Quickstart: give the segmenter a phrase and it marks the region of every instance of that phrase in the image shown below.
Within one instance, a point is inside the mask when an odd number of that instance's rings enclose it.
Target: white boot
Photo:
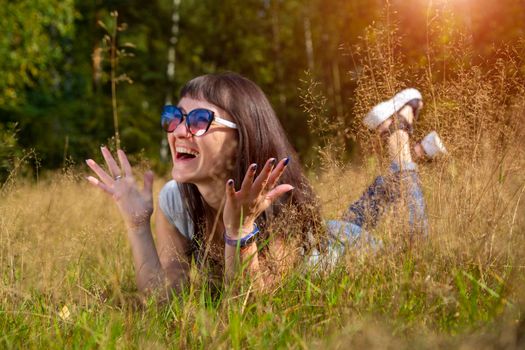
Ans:
[[[422,95],[416,88],[408,88],[399,92],[393,97],[376,105],[363,119],[363,123],[371,130],[375,129],[394,114],[398,112],[408,103],[413,100],[418,100],[422,101]]]
[[[423,138],[419,144],[423,151],[426,158],[430,159],[434,159],[440,156],[447,154],[447,150],[439,136],[436,131],[432,131]]]

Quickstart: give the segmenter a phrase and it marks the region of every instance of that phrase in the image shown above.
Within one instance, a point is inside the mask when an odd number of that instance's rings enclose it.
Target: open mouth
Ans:
[[[178,160],[188,160],[193,159],[197,157],[199,153],[197,151],[184,147],[176,147],[176,153],[175,158]]]

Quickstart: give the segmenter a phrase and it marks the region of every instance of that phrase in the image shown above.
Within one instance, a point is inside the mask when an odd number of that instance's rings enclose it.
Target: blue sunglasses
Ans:
[[[186,126],[190,133],[195,136],[202,136],[207,132],[212,122],[234,129],[237,129],[237,125],[232,122],[216,116],[213,111],[206,109],[195,109],[186,114],[178,107],[173,105],[164,105],[161,117],[161,125],[164,131],[171,133],[183,122],[185,117]]]

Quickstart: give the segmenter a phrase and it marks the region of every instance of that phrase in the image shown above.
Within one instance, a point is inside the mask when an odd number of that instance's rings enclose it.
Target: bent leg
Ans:
[[[350,205],[346,212],[341,219],[361,228],[372,228],[376,227],[382,215],[395,204],[401,200],[406,203],[408,210],[408,219],[411,235],[418,234],[425,236],[428,234],[428,222],[426,214],[426,207],[417,171],[417,166],[412,162],[406,163],[401,167],[394,161],[390,167],[389,174],[382,176],[378,176],[357,201]]]
[[[399,212],[403,211],[397,204],[405,204],[408,212],[408,220],[411,236],[419,235],[428,236],[428,227],[425,204],[416,166],[412,159],[409,141],[410,136],[406,129],[395,123],[401,121],[411,126],[416,117],[413,106],[407,105],[400,109],[396,118],[390,118],[381,123],[376,129],[379,134],[387,135],[387,143],[389,155],[392,162],[388,173],[382,176],[378,176],[357,201],[350,206],[342,219],[352,225],[349,232],[360,235],[363,229],[376,227],[383,213],[394,205],[395,210]],[[349,238],[345,233],[342,238]],[[354,226],[358,227],[362,230],[357,230]],[[420,101],[419,108],[422,104]]]
[[[351,204],[347,212],[343,215],[342,219],[352,223],[360,227],[375,227],[381,216],[386,210],[399,196],[398,188],[393,184],[395,181],[395,177],[391,176],[378,176],[357,201]]]
[[[391,170],[396,178],[396,182],[398,185],[398,198],[390,204],[395,204],[399,200],[401,204],[405,204],[408,210],[408,219],[410,234],[413,237],[419,235],[426,237],[428,236],[428,220],[426,212],[426,207],[420,180],[417,172],[417,168],[414,163],[406,164],[403,171],[395,162],[391,166]]]
[[[352,204],[342,218],[344,220],[360,227],[372,228],[376,227],[382,215],[390,208],[400,200],[404,200],[408,208],[410,230],[411,234],[421,234],[426,237],[428,230],[428,222],[426,214],[426,208],[422,191],[415,163],[405,163],[402,169],[396,162],[392,162],[389,173],[384,176],[378,176],[357,201]]]
[[[409,140],[410,136],[407,131],[395,125],[393,120],[387,119],[376,129],[379,133],[388,135],[387,141],[388,151],[392,162],[388,173],[384,176],[377,177],[373,183],[358,200],[350,206],[343,219],[361,227],[367,227],[372,228],[376,226],[381,216],[395,203],[405,203],[408,210],[408,219],[411,235],[421,233],[423,237],[427,235],[428,227],[424,200],[417,172],[417,167],[412,159]],[[407,105],[400,110],[399,114],[404,122],[411,124],[415,120],[414,109]]]

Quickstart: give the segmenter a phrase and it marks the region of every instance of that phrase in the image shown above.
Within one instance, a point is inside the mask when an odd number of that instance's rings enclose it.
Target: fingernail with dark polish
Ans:
[[[270,161],[270,163],[273,167],[275,165],[276,161],[275,157],[274,159],[273,157]]]
[[[290,157],[287,157],[284,162],[284,166],[288,165],[289,161],[290,161]]]
[[[257,163],[256,165],[255,163],[251,165],[250,168],[252,172],[255,172],[257,169]]]
[[[230,179],[229,181],[228,179],[228,184],[229,186],[233,186],[234,181],[232,180],[234,179]]]

